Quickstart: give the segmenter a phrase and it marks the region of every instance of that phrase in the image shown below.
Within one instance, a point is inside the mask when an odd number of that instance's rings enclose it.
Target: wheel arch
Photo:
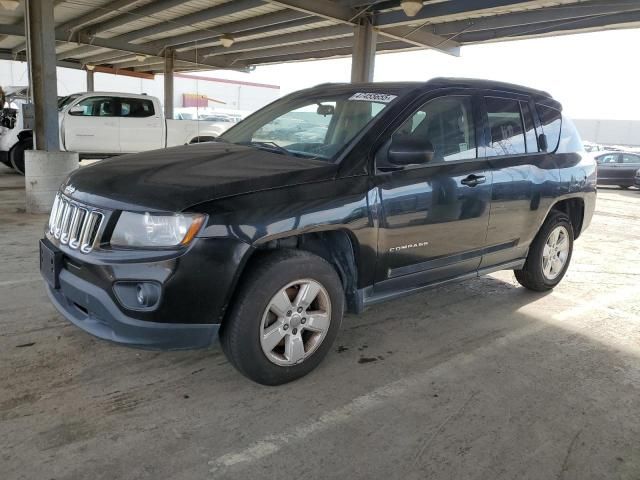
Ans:
[[[552,205],[545,219],[547,218],[552,211],[559,211],[564,213],[570,218],[574,233],[574,239],[576,239],[580,236],[584,222],[585,210],[585,203],[583,198],[579,197],[572,197],[559,200]]]
[[[306,251],[315,254],[327,261],[336,271],[342,283],[345,295],[347,312],[357,312],[361,311],[358,293],[357,241],[347,229],[329,229],[320,231],[304,233],[298,233],[263,242],[256,245],[248,251],[236,279],[233,291],[226,306],[223,323],[234,302],[235,304],[238,287],[243,281],[253,264],[272,252],[284,249],[294,249]]]

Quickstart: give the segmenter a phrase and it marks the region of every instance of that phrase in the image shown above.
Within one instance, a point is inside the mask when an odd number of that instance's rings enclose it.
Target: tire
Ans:
[[[25,175],[25,150],[29,150],[33,149],[33,139],[26,139],[20,141],[15,145],[12,148],[9,152],[9,162],[15,171],[16,171],[22,175]]]
[[[567,215],[558,211],[551,211],[532,243],[523,269],[514,271],[517,281],[527,289],[539,292],[547,291],[554,288],[563,278],[569,266],[573,250],[574,234],[571,222]],[[560,238],[565,235],[567,244],[566,249],[556,250],[557,246],[552,247],[549,253],[550,258],[558,257],[558,261],[550,262],[554,265],[550,267],[549,261],[544,262],[545,252],[545,247],[549,241],[553,243],[551,234],[559,231],[560,235],[556,240],[560,246]]]
[[[266,254],[253,262],[241,286],[229,316],[223,323],[220,334],[222,348],[231,364],[244,375],[255,382],[265,385],[278,385],[290,382],[307,374],[317,367],[329,351],[338,333],[343,315],[344,295],[342,284],[334,268],[321,257],[304,251],[286,249]],[[313,291],[319,284],[321,289],[314,297],[312,292],[307,296],[314,301],[299,314],[296,301],[305,284],[308,288],[304,292]],[[277,294],[285,294],[291,302],[291,311],[285,297],[281,296],[276,308],[273,301]],[[329,320],[323,334],[316,329]],[[273,342],[269,343],[264,331],[272,333]],[[287,347],[292,360],[299,358],[296,364],[287,358]],[[303,357],[296,356],[302,344]],[[280,339],[274,348],[269,347]],[[279,316],[273,310],[282,311]]]
[[[620,188],[625,190],[630,188],[630,186],[628,185],[619,185]]]

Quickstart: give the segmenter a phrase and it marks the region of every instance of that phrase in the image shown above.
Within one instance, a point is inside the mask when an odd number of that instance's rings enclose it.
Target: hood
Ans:
[[[197,204],[225,197],[286,186],[332,179],[337,170],[337,165],[323,161],[306,159],[264,151],[251,147],[222,143],[212,142],[177,147],[122,156],[102,161],[90,166],[81,168],[72,173],[62,187],[74,199],[92,205],[115,209],[162,211],[180,211]]]

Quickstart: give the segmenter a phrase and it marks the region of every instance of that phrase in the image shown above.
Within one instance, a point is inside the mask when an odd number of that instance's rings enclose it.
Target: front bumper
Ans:
[[[134,347],[149,349],[177,350],[203,348],[209,346],[217,337],[220,324],[188,324],[162,323],[139,320],[129,317],[122,313],[118,307],[104,290],[64,270],[59,275],[60,289],[55,289],[48,285],[46,286],[49,297],[56,308],[64,317],[83,330],[99,338]]]
[[[130,346],[148,349],[171,350],[193,349],[206,347],[215,342],[226,307],[234,287],[240,264],[249,247],[245,243],[224,239],[199,238],[195,240],[189,249],[168,258],[149,258],[144,256],[150,252],[114,252],[96,251],[86,254],[70,250],[67,245],[52,244],[62,255],[57,288],[47,282],[46,287],[52,303],[64,317],[87,332],[100,338]],[[117,285],[150,281],[162,288],[157,304],[147,309],[133,308],[130,301],[116,293]]]

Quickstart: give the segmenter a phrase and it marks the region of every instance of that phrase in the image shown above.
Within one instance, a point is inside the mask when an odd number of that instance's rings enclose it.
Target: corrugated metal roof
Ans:
[[[361,10],[349,9],[348,5],[356,5],[374,18],[382,33],[396,25],[393,36],[386,39],[388,48],[395,51],[416,48],[416,39],[425,47],[439,47],[438,38],[460,45],[508,39],[640,26],[640,0],[617,0],[609,2],[598,0],[482,0],[463,2],[456,0],[426,0],[422,9],[415,18],[406,17],[400,8],[399,0],[384,1],[364,0],[357,1],[327,0],[309,1],[305,11],[286,8],[287,0],[274,3],[268,0],[167,0],[54,0],[57,31],[57,52],[60,60],[108,66],[114,57],[123,55],[143,57],[162,55],[165,48],[174,47],[180,68],[196,67],[196,62],[204,68],[224,67],[224,61],[232,62],[234,67],[271,62],[305,59],[348,54],[348,47],[331,39],[345,35],[329,35],[331,25],[347,25]],[[14,11],[0,8],[0,59],[23,55],[22,19],[24,13],[22,4]],[[235,42],[229,53],[221,56],[219,37],[222,33],[234,35]],[[288,57],[286,45],[311,44]],[[336,6],[342,7],[335,18],[328,19],[326,13]],[[323,47],[329,45],[340,45],[330,52]],[[316,10],[323,6],[327,7],[324,13]],[[94,48],[80,47],[91,43]],[[426,41],[435,38],[435,44]]]

